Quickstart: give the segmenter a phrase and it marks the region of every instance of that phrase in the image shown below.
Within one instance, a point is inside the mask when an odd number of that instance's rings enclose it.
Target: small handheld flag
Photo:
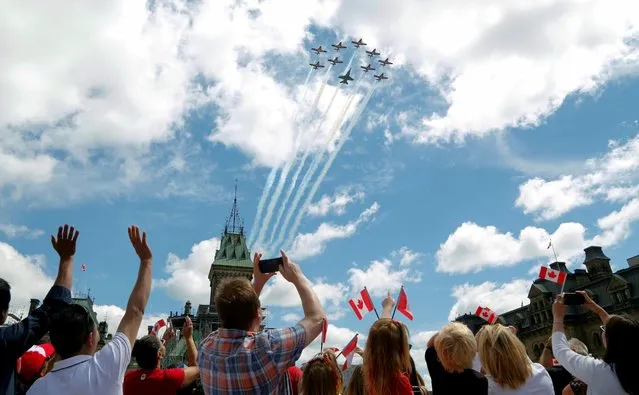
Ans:
[[[567,274],[566,272],[556,270],[542,266],[539,274],[539,278],[551,281],[556,283],[560,285],[564,284],[566,280]]]
[[[86,271],[86,266],[83,262],[81,265],[81,269],[82,271]]]
[[[160,319],[155,323],[151,332],[151,334],[158,336],[157,335],[160,329],[166,326],[166,322],[164,319]]]
[[[347,344],[337,356],[338,356],[343,354],[346,359],[342,367],[343,372],[344,371],[352,364],[352,360],[356,350],[358,341],[358,334],[355,334],[355,335],[351,341]]]
[[[497,320],[498,317],[496,313],[494,313],[491,309],[487,307],[483,307],[479,306],[477,309],[475,314],[486,321],[490,324],[494,324]]]
[[[397,311],[398,311],[408,318],[408,319],[412,321],[414,317],[410,309],[406,293],[405,292],[403,286],[402,287],[399,296],[397,304]],[[392,319],[393,317],[394,319],[394,313],[393,315]]]
[[[370,296],[366,288],[364,288],[357,296],[349,300],[349,304],[355,313],[358,319],[362,320],[364,316],[374,310],[374,306]]]
[[[321,353],[323,350],[323,346],[326,342],[328,326],[328,320],[325,318],[323,322],[321,340]]]

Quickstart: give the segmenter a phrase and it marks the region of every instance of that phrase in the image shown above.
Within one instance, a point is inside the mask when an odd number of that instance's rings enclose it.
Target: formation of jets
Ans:
[[[353,81],[354,79],[351,75],[352,68],[349,68],[345,75],[339,75],[340,83],[348,85],[349,81]],[[341,41],[336,44],[331,44],[331,47],[337,52],[348,47]],[[375,49],[365,51],[369,58],[373,58],[375,56],[380,56],[381,54]],[[317,55],[328,52],[320,45],[315,48],[310,48]],[[332,59],[327,60],[333,67],[337,64],[343,63],[337,55]],[[379,59],[378,63],[383,67],[394,64],[387,58],[385,59]],[[360,38],[359,40],[351,42],[355,48],[368,45]],[[326,67],[318,61],[308,64],[315,70]],[[389,78],[384,72],[377,75],[374,74],[374,78],[378,81],[385,80]],[[365,66],[360,66],[364,73],[375,70],[370,63]]]

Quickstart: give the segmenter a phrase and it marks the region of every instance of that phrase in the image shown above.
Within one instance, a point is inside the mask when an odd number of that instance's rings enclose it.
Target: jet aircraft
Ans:
[[[327,51],[323,49],[321,45],[316,48],[311,48],[311,50],[315,52],[318,56],[321,52],[322,53],[328,52]]]
[[[324,65],[321,65],[319,61],[319,60],[315,63],[310,63],[309,65],[315,70],[317,70],[319,68],[324,68]]]
[[[386,60],[378,60],[379,63],[384,67],[388,65],[392,65],[393,63],[389,61],[389,58],[384,59]]]
[[[376,69],[374,68],[369,64],[366,66],[360,66],[364,71],[365,72],[372,71]]]
[[[343,81],[340,81],[341,84],[348,84],[348,81],[353,81],[354,79],[350,76],[351,70],[350,68],[345,75],[342,75],[338,77]]]
[[[388,77],[384,75],[384,73],[379,74],[381,75],[374,75],[374,76],[377,80],[378,81],[385,80],[383,79],[388,79]]]
[[[361,46],[366,46],[367,44],[363,42],[362,38],[361,38],[357,41],[351,41],[357,49],[358,48]]]
[[[341,61],[340,62],[339,57],[336,56],[334,59],[330,59],[327,61],[333,65],[335,65],[339,63],[343,63],[343,61]]]
[[[369,56],[370,57],[377,56],[381,54],[375,50],[377,49],[375,48],[371,51],[366,51],[366,52]]]
[[[343,49],[347,48],[346,46],[342,44],[342,41],[341,41],[337,44],[332,44],[332,47],[337,51],[341,50],[339,49]]]

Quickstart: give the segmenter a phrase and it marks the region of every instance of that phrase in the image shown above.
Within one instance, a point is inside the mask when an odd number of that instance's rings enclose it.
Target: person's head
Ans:
[[[93,355],[96,351],[100,337],[97,326],[89,313],[83,306],[72,304],[63,308],[52,316],[49,334],[53,345],[61,359],[65,359],[77,355]]]
[[[612,315],[604,328],[603,338],[606,351],[603,360],[607,363],[614,367],[615,372],[625,392],[639,394],[639,382],[636,378],[636,375],[639,370],[639,359],[636,358],[639,353],[639,322],[633,319],[624,316]]]
[[[325,351],[307,362],[303,369],[301,384],[300,394],[307,395],[335,395],[341,392],[343,385],[343,379],[341,371],[338,367],[335,355],[330,351]]]
[[[435,339],[434,344],[437,355],[445,370],[451,373],[457,372],[459,373],[472,366],[473,360],[477,351],[477,345],[476,340],[471,331],[466,325],[457,322],[453,322],[444,326],[440,331]]]
[[[9,306],[11,298],[11,291],[10,293],[11,288],[8,282],[1,278],[0,279],[0,325],[4,324],[8,317]]]
[[[22,384],[29,386],[35,382],[39,378],[46,374],[49,366],[49,362],[55,357],[55,348],[50,344],[41,344],[39,345],[35,345],[30,348],[16,361],[16,372]]]
[[[378,394],[385,394],[390,392],[391,383],[397,379],[396,377],[398,373],[405,373],[410,375],[411,371],[408,335],[408,330],[404,324],[396,320],[382,318],[376,321],[372,326],[370,330],[366,345],[366,350],[364,354],[364,379],[367,390]]]
[[[345,390],[344,395],[364,395],[364,382],[362,365],[356,365],[353,370],[351,376],[350,380]]]
[[[261,324],[261,307],[259,298],[248,279],[241,277],[229,277],[222,280],[218,287],[214,298],[216,310],[218,312],[221,323],[221,327],[227,329],[235,329],[251,331],[258,331]]]
[[[149,370],[158,368],[163,357],[164,357],[166,350],[164,346],[157,336],[152,334],[153,335],[147,335],[135,341],[132,351],[132,355],[140,368]]]
[[[580,340],[576,338],[571,338],[568,342],[569,346],[571,350],[581,355],[586,356],[590,353],[589,352],[587,346]]]
[[[477,340],[478,350],[483,369],[490,375],[497,384],[506,389],[516,389],[523,385],[532,373],[532,367],[523,344],[510,329],[502,325],[496,325],[484,326],[477,335]]]

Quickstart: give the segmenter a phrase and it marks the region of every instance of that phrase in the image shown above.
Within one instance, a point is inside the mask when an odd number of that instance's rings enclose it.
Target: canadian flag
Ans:
[[[397,310],[405,316],[410,320],[412,321],[413,319],[413,315],[410,309],[406,293],[405,292],[403,286],[400,291],[400,292],[397,305]]]
[[[497,320],[498,317],[496,313],[494,313],[491,309],[487,307],[483,307],[479,306],[477,309],[475,314],[480,317],[486,321],[490,324],[494,324]]]
[[[325,318],[323,322],[322,333],[321,342],[322,344],[326,343],[327,334],[328,326],[328,320]]]
[[[357,297],[350,299],[349,303],[359,320],[362,320],[364,316],[374,310],[374,306],[370,296],[366,288],[364,288]]]
[[[543,266],[540,268],[539,278],[551,281],[561,285],[565,283],[567,275],[566,272],[559,271]]]
[[[160,319],[155,323],[151,332],[151,334],[156,335],[157,335],[160,329],[166,326],[166,322],[164,319]]]
[[[83,262],[81,265],[81,269],[82,271],[86,271],[86,266]]]
[[[352,340],[343,348],[342,353],[346,359],[342,367],[343,372],[344,371],[352,364],[352,360],[355,353],[355,349],[357,348],[358,338],[358,334],[356,334]]]

